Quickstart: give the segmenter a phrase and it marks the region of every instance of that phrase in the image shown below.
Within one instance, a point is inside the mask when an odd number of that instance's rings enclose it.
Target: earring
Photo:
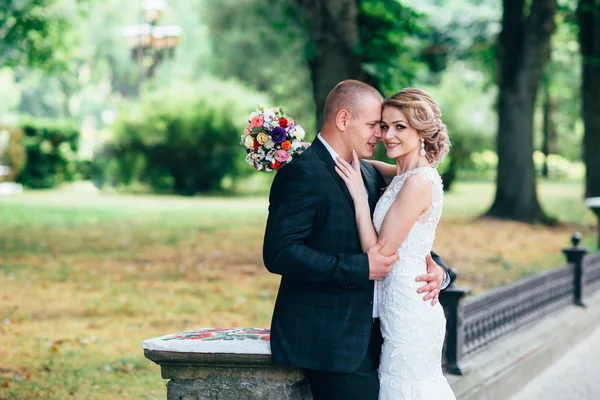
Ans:
[[[420,155],[424,157],[426,154],[424,140],[425,139],[421,138],[421,146]]]

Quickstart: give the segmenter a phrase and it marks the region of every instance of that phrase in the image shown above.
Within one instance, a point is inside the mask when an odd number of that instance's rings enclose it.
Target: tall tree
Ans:
[[[357,52],[360,42],[358,19],[357,0],[296,0],[306,13],[311,38],[308,57],[313,86],[313,92],[317,115],[317,127],[321,126],[323,122],[323,111],[326,98],[331,89],[339,82],[345,79],[358,79],[361,69],[361,61]]]
[[[600,0],[579,0],[577,13],[579,26],[579,38],[582,57],[582,84],[581,88],[583,101],[582,110],[584,125],[583,157],[586,167],[586,197],[600,197],[600,157],[598,153],[600,149]]]
[[[307,49],[307,58],[311,74],[318,126],[322,125],[324,103],[329,92],[336,84],[345,79],[358,79],[368,83],[384,92],[395,92],[400,87],[409,85],[415,76],[418,69],[425,66],[426,59],[419,53],[424,43],[417,40],[405,40],[409,37],[416,39],[425,31],[421,25],[423,15],[395,0],[293,0],[303,9],[306,28],[310,39]]]
[[[498,85],[499,89],[498,106],[498,115],[499,119],[497,141],[498,165],[496,193],[494,203],[486,215],[491,217],[530,222],[547,221],[538,200],[536,190],[536,174],[533,161],[533,120],[537,93],[539,85],[550,56],[550,38],[555,29],[556,0],[532,0],[530,5],[524,0],[503,0],[503,11],[502,28],[497,45]]]

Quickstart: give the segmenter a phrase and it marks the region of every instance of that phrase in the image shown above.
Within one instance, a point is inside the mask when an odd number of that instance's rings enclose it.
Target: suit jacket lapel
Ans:
[[[370,208],[371,216],[373,213],[378,200],[379,194],[379,188],[376,181],[365,165],[365,162],[360,162],[360,166],[361,172],[366,188],[368,195],[368,200]]]
[[[329,152],[322,142],[316,137],[311,144],[310,148],[313,148],[317,154],[327,166],[327,169],[331,174],[346,197],[353,207],[355,207],[350,194],[344,181],[340,178],[335,170],[335,163]]]

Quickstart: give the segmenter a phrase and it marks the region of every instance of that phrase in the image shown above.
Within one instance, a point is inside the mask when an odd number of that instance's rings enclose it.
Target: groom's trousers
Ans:
[[[374,319],[367,351],[362,362],[356,371],[349,373],[340,373],[306,369],[305,371],[314,400],[377,400],[379,392],[378,370],[383,339],[381,333],[379,319]]]

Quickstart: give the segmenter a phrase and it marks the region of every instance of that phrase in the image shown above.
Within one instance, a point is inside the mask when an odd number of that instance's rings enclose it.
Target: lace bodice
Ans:
[[[417,257],[422,255],[421,261],[430,252],[435,238],[435,230],[442,214],[443,196],[443,186],[441,178],[436,169],[431,167],[420,167],[397,176],[391,182],[377,204],[374,214],[373,222],[377,233],[379,233],[385,216],[408,178],[413,175],[418,173],[422,173],[427,176],[431,183],[432,191],[432,200],[431,205],[427,211],[421,215],[413,226],[404,242],[399,250],[402,254],[402,249],[408,250],[411,249],[409,253]]]

